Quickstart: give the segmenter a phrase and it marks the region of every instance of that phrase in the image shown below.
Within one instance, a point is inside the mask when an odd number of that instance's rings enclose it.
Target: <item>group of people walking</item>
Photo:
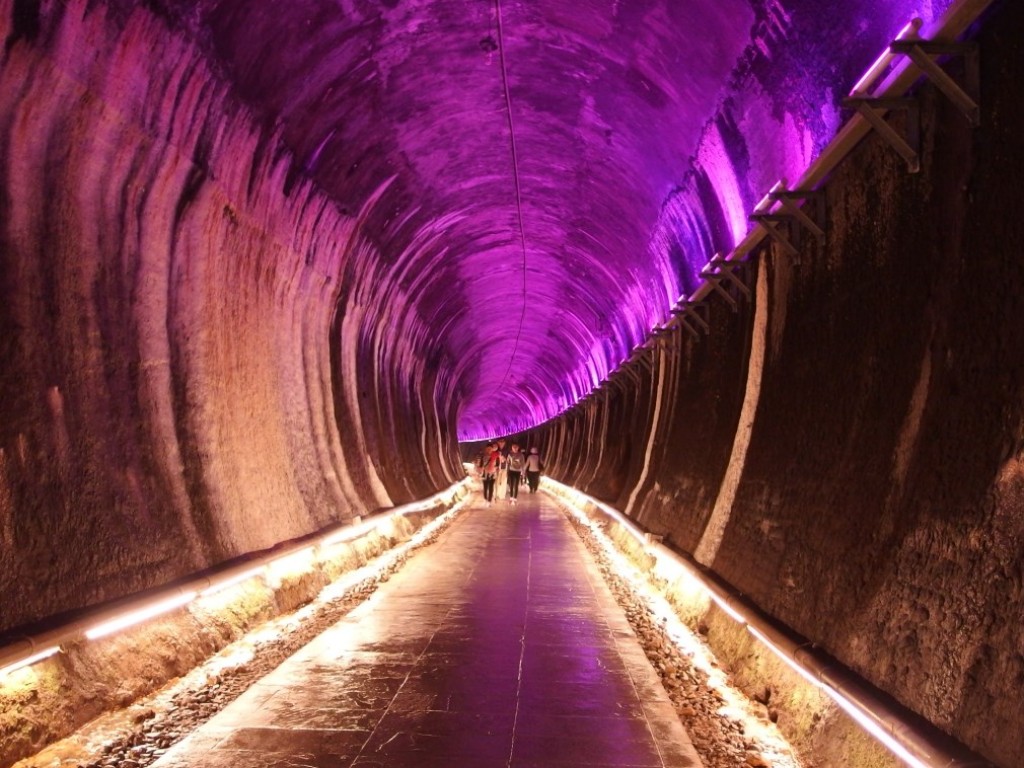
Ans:
[[[532,494],[538,490],[540,475],[543,468],[537,447],[531,447],[528,453],[524,453],[514,441],[506,451],[505,446],[507,440],[501,439],[495,442],[487,444],[478,456],[476,462],[477,471],[482,480],[485,503],[489,506],[494,503],[496,493],[506,492],[505,497],[513,504],[517,503],[520,484],[525,479]]]

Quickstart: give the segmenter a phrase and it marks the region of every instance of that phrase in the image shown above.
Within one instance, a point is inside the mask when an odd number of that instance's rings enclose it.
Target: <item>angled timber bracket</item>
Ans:
[[[903,157],[907,164],[909,173],[917,173],[920,169],[920,112],[917,100],[913,98],[877,98],[861,96],[852,96],[843,99],[843,105],[854,108],[875,130],[879,135]],[[885,121],[885,114],[891,111],[901,111],[906,113],[905,137]]]
[[[675,317],[669,319],[660,333],[656,333],[656,343],[655,348],[666,349],[674,353],[680,352],[681,343],[680,324]]]
[[[980,124],[980,111],[978,103],[980,91],[979,56],[977,43],[970,42],[966,43],[906,39],[893,41],[889,47],[890,52],[907,56],[928,78],[967,118],[974,127]],[[933,58],[940,56],[945,57],[954,56],[964,58],[964,88],[948,75]]]
[[[672,314],[676,316],[683,325],[695,338],[699,338],[698,328],[706,334],[710,333],[710,326],[707,318],[708,308],[705,303],[683,300],[672,310]]]
[[[733,287],[750,300],[751,292],[745,281],[736,273],[736,269],[746,266],[743,262],[728,260],[718,252],[703,268],[700,275],[713,289],[727,301],[734,312],[738,310],[738,303],[727,287]]]
[[[652,332],[643,346],[653,352],[660,348],[664,347],[669,341],[672,336],[672,328],[666,326],[655,328]]]
[[[646,354],[640,358],[639,363],[639,367],[649,372],[653,372],[654,364],[653,357]]]
[[[684,330],[692,336],[695,340],[699,340],[701,338],[701,334],[697,329],[678,314],[674,314],[672,319],[670,321],[674,326]]]
[[[602,391],[607,399],[610,400],[615,393],[622,393],[624,390],[624,384],[620,381],[621,377],[613,373],[602,383]]]
[[[626,365],[622,369],[635,385],[638,390],[642,386],[642,381],[639,374],[634,370],[634,366],[637,360],[632,360]]]
[[[805,231],[811,234],[822,246],[825,241],[825,199],[823,191],[815,190],[785,190],[784,182],[780,180],[756,206],[749,219],[760,224],[774,242],[779,245],[798,265],[800,257],[801,235]]]
[[[826,235],[825,228],[827,220],[825,204],[825,193],[820,190],[790,190],[780,189],[769,194],[770,200],[779,202],[780,208],[774,212],[776,216],[787,217],[799,224],[802,229],[814,236],[820,245],[824,244]]]

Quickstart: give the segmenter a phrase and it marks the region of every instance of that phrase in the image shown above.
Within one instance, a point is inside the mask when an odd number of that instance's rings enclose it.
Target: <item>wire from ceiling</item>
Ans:
[[[521,312],[512,352],[505,372],[499,384],[491,391],[500,392],[507,380],[515,359],[522,334],[526,310],[527,256],[521,185],[515,127],[512,110],[503,30],[501,0],[495,0],[497,43],[509,134],[513,169],[513,178],[522,257]]]

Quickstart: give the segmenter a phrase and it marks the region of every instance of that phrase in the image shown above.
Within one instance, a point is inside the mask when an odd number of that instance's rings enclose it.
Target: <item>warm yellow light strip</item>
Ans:
[[[192,601],[198,593],[192,590],[188,590],[179,594],[145,606],[141,608],[131,610],[112,619],[101,623],[85,631],[86,639],[94,640],[142,622],[185,605]]]
[[[320,543],[320,547],[328,547],[340,543],[347,542],[360,537],[368,533],[381,524],[381,520],[373,520],[362,522],[360,518],[356,518],[352,524],[324,538]]]
[[[747,618],[716,593],[710,590],[706,590],[709,597],[727,614],[737,622],[743,625],[748,626]]]
[[[900,759],[913,768],[932,768],[932,765],[919,759],[908,750],[898,741],[873,717],[827,685],[822,687],[836,703],[840,707],[863,728]]]
[[[807,683],[816,688],[829,690],[828,686],[821,680],[795,661],[765,635],[757,629],[744,622],[747,630],[765,646],[774,653],[776,657],[787,665],[792,670],[804,679]]]
[[[460,495],[465,496],[472,479],[467,477],[429,498],[395,508],[365,521],[357,517],[352,524],[287,549],[282,552],[256,560],[252,566],[238,573],[226,572],[223,576],[203,577],[194,579],[168,596],[140,601],[122,612],[97,621],[93,626],[86,625],[84,636],[90,640],[98,639],[189,604],[195,599],[213,594],[251,578],[275,573],[319,558],[324,547],[358,538],[392,521],[394,517],[427,510],[439,506],[451,506],[453,511],[464,506],[465,498],[456,503]],[[57,652],[63,643],[82,636],[83,619],[19,642],[26,649],[0,648],[0,659],[14,659],[0,669],[0,678],[15,670],[35,663]],[[32,647],[45,646],[46,650],[35,654],[31,653]]]
[[[216,583],[204,589],[199,593],[201,597],[210,596],[230,587],[254,577],[261,575],[265,572],[265,566],[256,566],[224,580]]]
[[[29,666],[47,658],[55,654],[59,651],[59,645],[54,645],[36,653],[24,659],[4,667],[0,669],[0,679],[19,669]]]
[[[273,560],[267,564],[267,573],[276,579],[286,575],[304,573],[312,569],[316,552],[316,547],[311,545],[283,555]]]
[[[645,553],[655,558],[659,565],[666,559],[671,559],[693,578],[694,582],[729,616],[746,628],[748,632],[810,684],[826,692],[833,701],[867,732],[911,768],[934,768],[938,765],[953,766],[962,764],[956,761],[926,762],[919,758],[884,725],[885,719],[880,719],[862,705],[845,696],[800,663],[749,622],[748,618],[707,583],[698,572],[683,561],[673,558],[666,547],[651,542],[637,524],[612,507],[577,490],[549,478],[544,478],[545,490],[565,501],[572,512],[584,522],[590,524],[582,510],[589,504],[621,523],[642,546]]]

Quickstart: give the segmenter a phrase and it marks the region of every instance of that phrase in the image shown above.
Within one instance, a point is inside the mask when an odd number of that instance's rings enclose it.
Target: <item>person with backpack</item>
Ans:
[[[526,456],[522,452],[518,444],[513,442],[510,449],[506,462],[507,468],[507,479],[508,495],[512,505],[517,504],[518,491],[523,474],[526,468],[527,460]]]
[[[540,474],[544,468],[539,455],[538,448],[535,446],[529,449],[529,454],[526,458],[526,463],[525,467],[526,479],[529,487],[530,493],[534,493],[538,490]]]

